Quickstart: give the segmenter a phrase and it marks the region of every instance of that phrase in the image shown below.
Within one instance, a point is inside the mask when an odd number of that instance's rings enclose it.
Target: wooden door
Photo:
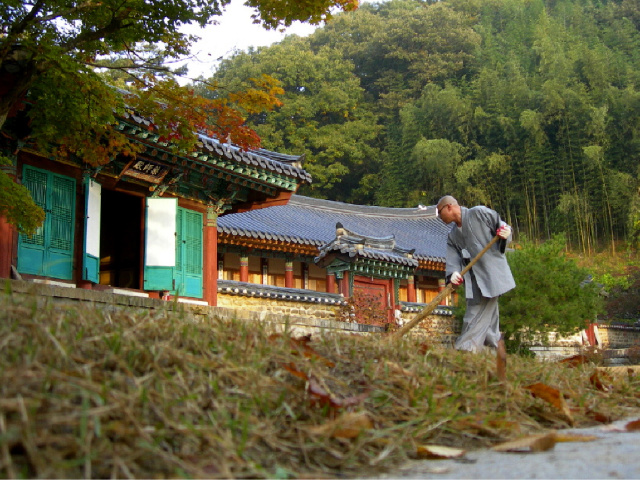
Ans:
[[[356,305],[356,318],[359,322],[366,323],[378,323],[382,324],[391,322],[393,319],[393,307],[394,303],[393,294],[393,280],[389,279],[373,279],[365,277],[354,276],[353,290],[352,294]]]

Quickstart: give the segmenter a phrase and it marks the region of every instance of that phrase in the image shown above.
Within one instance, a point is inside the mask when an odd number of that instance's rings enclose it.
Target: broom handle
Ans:
[[[429,304],[424,307],[422,311],[417,314],[412,320],[393,334],[393,337],[398,338],[402,336],[426,317],[437,307],[444,298],[450,294],[453,289],[453,284],[449,283]],[[496,235],[492,239],[461,271],[461,275],[464,276],[481,257],[498,241],[500,237]]]

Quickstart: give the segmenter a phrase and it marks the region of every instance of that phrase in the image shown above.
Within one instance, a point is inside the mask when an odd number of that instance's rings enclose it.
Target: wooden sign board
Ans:
[[[139,158],[127,164],[122,173],[123,175],[139,179],[155,184],[160,184],[169,171],[169,167],[144,159],[139,159]]]

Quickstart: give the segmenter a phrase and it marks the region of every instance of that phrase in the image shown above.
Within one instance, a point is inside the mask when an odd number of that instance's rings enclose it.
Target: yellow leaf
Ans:
[[[416,452],[416,456],[421,459],[442,459],[457,458],[462,456],[467,452],[464,450],[447,446],[435,445],[422,445],[417,447]]]
[[[363,430],[369,430],[373,428],[373,423],[366,412],[346,412],[337,418],[322,425],[314,426],[307,429],[311,434],[337,438],[356,438]]]
[[[541,399],[549,403],[562,413],[567,419],[570,424],[573,425],[574,421],[571,413],[560,391],[554,388],[541,383],[537,383],[524,387],[524,388],[530,391],[533,396]]]
[[[566,433],[556,433],[556,443],[565,442],[590,442],[599,439],[599,437],[591,435],[585,435]]]
[[[502,443],[493,447],[492,450],[500,452],[516,452],[520,453],[545,451],[554,447],[557,440],[556,433],[554,432],[542,435],[534,435],[525,437]]]

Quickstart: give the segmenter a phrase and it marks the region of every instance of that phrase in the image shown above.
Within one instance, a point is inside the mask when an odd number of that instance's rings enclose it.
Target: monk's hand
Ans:
[[[496,232],[496,235],[503,239],[507,239],[511,234],[512,231],[510,226],[509,226],[505,224],[499,227]]]
[[[464,280],[460,272],[454,271],[456,272],[453,272],[450,279],[451,283],[455,286],[458,286],[462,284]]]

